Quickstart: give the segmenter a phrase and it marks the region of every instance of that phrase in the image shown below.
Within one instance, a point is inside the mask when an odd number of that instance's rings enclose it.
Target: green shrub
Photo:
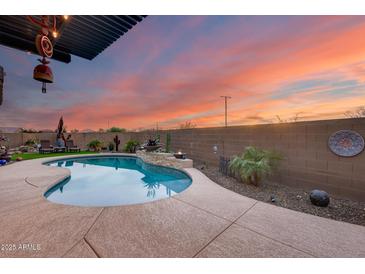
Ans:
[[[37,142],[33,139],[28,139],[25,143],[26,146],[34,146],[36,143]]]
[[[240,156],[235,156],[231,162],[229,166],[236,176],[238,176],[241,180],[257,186],[262,179],[267,176],[271,174],[277,166],[282,157],[280,154],[274,151],[266,150],[261,149],[249,146],[245,149],[244,153]]]
[[[87,145],[89,149],[94,151],[97,152],[95,151],[100,151],[102,146],[102,142],[96,139],[94,140],[93,140],[87,144]]]
[[[126,129],[117,127],[112,127],[109,129],[107,129],[107,132],[126,132]]]
[[[139,146],[140,143],[138,141],[134,140],[130,140],[125,144],[124,149],[124,151],[130,153],[135,153],[137,146]]]

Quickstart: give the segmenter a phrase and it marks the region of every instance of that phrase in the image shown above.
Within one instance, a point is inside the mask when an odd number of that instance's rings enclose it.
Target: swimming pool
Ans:
[[[104,156],[96,156],[53,161],[45,164],[51,166],[56,166],[70,169],[71,176],[47,190],[44,196],[50,201],[55,203],[82,206],[105,206],[126,205],[150,202],[170,197],[175,195],[183,191],[190,186],[192,182],[190,177],[183,172],[176,169],[149,164],[136,157],[130,157],[120,156],[116,157]]]

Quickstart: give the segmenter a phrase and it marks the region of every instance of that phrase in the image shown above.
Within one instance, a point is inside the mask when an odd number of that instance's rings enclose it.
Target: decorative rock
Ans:
[[[324,191],[320,190],[314,190],[310,193],[310,197],[311,203],[317,206],[323,207],[327,207],[330,201],[330,198],[328,193]]]
[[[24,159],[22,157],[18,157],[17,156],[16,161],[22,161]]]
[[[138,151],[137,150],[136,155],[141,158],[146,162],[147,162],[158,165],[174,167],[179,169],[184,168],[192,168],[193,166],[193,161],[190,159],[176,159],[173,155],[172,153],[160,153],[154,152]]]

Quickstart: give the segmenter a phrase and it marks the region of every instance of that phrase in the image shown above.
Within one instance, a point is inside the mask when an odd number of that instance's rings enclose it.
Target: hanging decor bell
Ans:
[[[51,30],[54,35],[57,34],[57,21],[56,16],[48,16],[42,15],[40,20],[38,20],[32,16],[28,16],[29,21],[36,25],[40,26],[40,31],[37,35],[35,41],[36,48],[38,53],[42,58],[37,60],[42,64],[37,65],[34,69],[33,74],[33,78],[38,81],[42,82],[42,93],[46,93],[46,83],[53,83],[53,74],[51,68],[47,64],[51,63],[45,58],[51,58],[53,54],[53,45],[48,36],[48,35]],[[51,17],[54,20],[51,24]]]
[[[41,64],[37,65],[34,69],[33,74],[33,78],[38,81],[42,82],[42,93],[46,93],[46,83],[53,83],[53,74],[51,68],[46,64],[49,64],[49,60],[48,62],[44,57],[41,59],[37,59],[39,60]]]

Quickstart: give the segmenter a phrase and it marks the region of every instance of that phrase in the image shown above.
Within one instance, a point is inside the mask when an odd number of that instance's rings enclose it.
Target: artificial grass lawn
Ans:
[[[13,154],[11,158],[11,160],[15,161],[17,157],[22,157],[23,160],[28,160],[42,158],[60,156],[74,155],[85,154],[93,154],[97,152],[89,151],[82,151],[80,152],[74,152],[48,153],[41,154],[39,153],[27,153]]]

